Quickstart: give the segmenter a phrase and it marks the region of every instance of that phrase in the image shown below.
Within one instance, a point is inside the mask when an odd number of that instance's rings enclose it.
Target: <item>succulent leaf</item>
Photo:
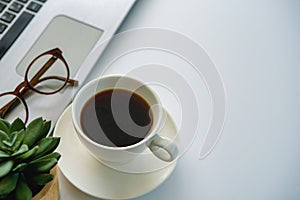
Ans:
[[[33,161],[34,162],[29,163],[28,168],[27,166],[28,171],[33,172],[45,173],[49,173],[50,170],[57,164],[58,160],[54,158],[49,158],[51,159],[45,159]]]
[[[16,157],[16,160],[20,161],[18,162],[26,160],[30,158],[35,155],[39,148],[39,146],[36,146],[26,152]]]
[[[60,138],[56,137],[48,137],[40,140],[37,144],[39,146],[39,150],[38,151],[34,157],[34,159],[40,158],[41,157],[45,155],[54,151],[57,147],[60,141]]]
[[[5,152],[0,150],[0,158],[6,158],[10,157],[10,154],[9,154]]]
[[[10,134],[9,135],[10,139],[8,140],[4,140],[3,142],[6,146],[11,147],[12,147],[16,140],[17,136],[17,133],[19,132],[14,132]]]
[[[44,121],[43,126],[41,132],[41,138],[43,138],[47,136],[50,130],[51,126],[51,121]]]
[[[0,118],[0,130],[1,130],[7,133],[9,132],[9,128],[10,124],[5,120]]]
[[[40,174],[33,175],[31,178],[31,181],[37,185],[38,185],[42,186],[47,184],[48,183],[53,180],[54,176],[53,174],[40,173]]]
[[[53,153],[43,156],[35,160],[36,161],[46,159],[54,158],[58,160],[60,159],[61,155],[61,154],[57,152],[53,152]]]
[[[0,130],[0,140],[10,140],[10,138],[8,134],[2,130]]]
[[[23,142],[23,144],[27,144],[30,147],[34,145],[38,140],[42,138],[43,134],[42,130],[44,122],[42,118],[38,118],[34,120],[27,126]]]
[[[19,164],[11,171],[16,172],[21,172],[29,165],[26,163],[21,163]]]
[[[20,130],[17,134],[16,138],[11,148],[12,150],[13,151],[17,151],[15,150],[19,149],[23,142],[25,131],[23,128],[22,130]]]
[[[1,178],[7,175],[11,170],[14,164],[15,163],[11,160],[6,160],[8,161],[5,161],[1,163],[0,164],[0,178]]]
[[[31,190],[22,176],[20,176],[17,183],[15,195],[16,196],[16,200],[31,200],[32,198],[32,192]]]
[[[4,177],[0,182],[0,196],[5,196],[9,194],[13,191],[15,190],[17,183],[19,174],[11,174],[9,175]]]
[[[23,144],[18,150],[11,155],[12,156],[17,156],[22,154],[28,151],[29,149],[27,145],[25,144]]]
[[[19,132],[20,130],[25,129],[25,125],[23,121],[19,118],[18,118],[14,120],[9,129],[10,134],[11,133],[15,131]]]
[[[11,150],[4,144],[2,140],[0,140],[0,150],[8,153],[9,152],[11,152]]]

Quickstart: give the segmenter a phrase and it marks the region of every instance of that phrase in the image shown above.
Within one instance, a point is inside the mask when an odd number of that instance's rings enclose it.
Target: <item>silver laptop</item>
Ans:
[[[72,99],[75,92],[82,84],[93,67],[93,63],[88,64],[84,64],[84,68],[80,68],[94,48],[100,45],[102,48],[95,57],[95,62],[101,54],[135,2],[135,0],[28,0],[0,0],[0,93],[6,92],[14,90],[17,85],[24,80],[24,75],[28,65],[36,56],[48,50],[58,47],[61,51],[70,68],[70,78],[78,80],[79,85],[76,87],[67,87],[62,91],[52,95],[32,94],[25,98],[29,109],[29,120],[42,116],[48,120],[56,121],[59,116]],[[14,110],[14,113],[22,112],[23,107],[19,106]],[[2,106],[4,100],[0,98],[0,106]],[[8,117],[15,118],[13,114]]]

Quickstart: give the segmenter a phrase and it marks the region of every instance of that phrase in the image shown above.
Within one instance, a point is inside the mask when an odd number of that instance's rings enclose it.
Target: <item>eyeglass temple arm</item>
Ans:
[[[59,81],[65,82],[67,78],[58,76],[49,76],[39,79],[39,82],[38,83],[51,79],[55,79]],[[72,86],[78,86],[78,81],[73,79],[68,79],[67,82],[68,83]]]
[[[5,117],[9,110],[13,107],[17,100],[17,97],[15,97],[15,98],[10,101],[10,102],[3,106],[0,110],[0,118],[5,118]]]
[[[45,64],[34,76],[30,81],[30,84],[34,86],[35,85],[39,82],[40,78],[50,67],[57,59],[57,57],[56,56],[52,56]]]
[[[18,96],[14,98],[9,102],[1,108],[0,109],[0,116],[1,118],[5,118],[5,117],[13,107],[17,105],[19,102],[20,101],[22,102],[25,108],[26,114],[25,120],[24,123],[27,123],[28,117],[28,107],[24,99],[17,95],[17,90],[13,91],[15,92],[9,92],[1,94],[1,96],[8,95],[13,95]],[[16,89],[21,87],[26,83],[24,82],[22,82],[22,83],[18,85]],[[27,91],[29,90],[26,87]]]
[[[19,99],[16,97],[13,99],[8,103],[0,109],[0,118],[3,118],[4,119],[11,109],[18,104],[19,101],[16,101]],[[27,123],[28,119],[28,108],[26,103],[24,102],[23,101],[24,108],[25,106],[26,115],[24,121],[25,125]]]
[[[1,96],[8,95],[13,95],[17,97],[15,97],[1,108],[0,109],[0,116],[1,118],[5,118],[5,117],[14,106],[17,106],[20,101],[22,102],[24,106],[26,111],[26,115],[25,122],[27,122],[27,118],[28,118],[27,114],[28,112],[28,108],[26,103],[22,97],[24,95],[29,91],[28,87],[25,86],[27,85],[26,81],[23,81],[17,86],[13,92],[8,92],[1,94]]]

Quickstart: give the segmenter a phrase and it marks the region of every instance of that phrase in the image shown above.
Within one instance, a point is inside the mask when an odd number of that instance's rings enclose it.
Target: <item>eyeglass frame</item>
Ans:
[[[19,100],[23,105],[25,109],[26,114],[24,122],[26,124],[28,120],[29,115],[29,111],[28,106],[25,100],[24,96],[27,92],[31,90],[35,92],[40,94],[49,95],[54,94],[62,90],[68,83],[72,86],[77,86],[79,81],[70,79],[70,72],[69,67],[66,61],[62,55],[62,51],[58,48],[54,48],[43,53],[34,58],[28,66],[25,73],[24,80],[16,86],[14,90],[9,92],[1,93],[0,96],[1,97],[8,95],[12,95],[16,97],[10,101],[1,108],[0,109],[0,117],[5,119],[6,114],[12,109]],[[41,78],[48,69],[54,64],[57,59],[63,62],[66,69],[66,77],[54,76],[49,76]],[[64,84],[56,90],[49,92],[44,92],[36,89],[35,86],[40,83],[50,79],[55,79],[59,81],[64,81]],[[52,55],[44,65],[37,72],[29,82],[28,75],[31,68],[34,63],[39,59],[46,55]]]

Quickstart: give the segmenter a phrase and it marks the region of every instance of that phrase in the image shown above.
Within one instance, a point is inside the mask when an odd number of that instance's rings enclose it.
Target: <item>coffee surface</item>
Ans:
[[[152,114],[150,111],[150,106],[146,100],[145,100],[139,95],[133,92],[122,89],[110,89],[98,93],[88,100],[81,111],[81,125],[84,132],[89,138],[98,143],[107,146],[116,147],[123,147],[135,144],[144,139],[147,135],[152,125]]]

